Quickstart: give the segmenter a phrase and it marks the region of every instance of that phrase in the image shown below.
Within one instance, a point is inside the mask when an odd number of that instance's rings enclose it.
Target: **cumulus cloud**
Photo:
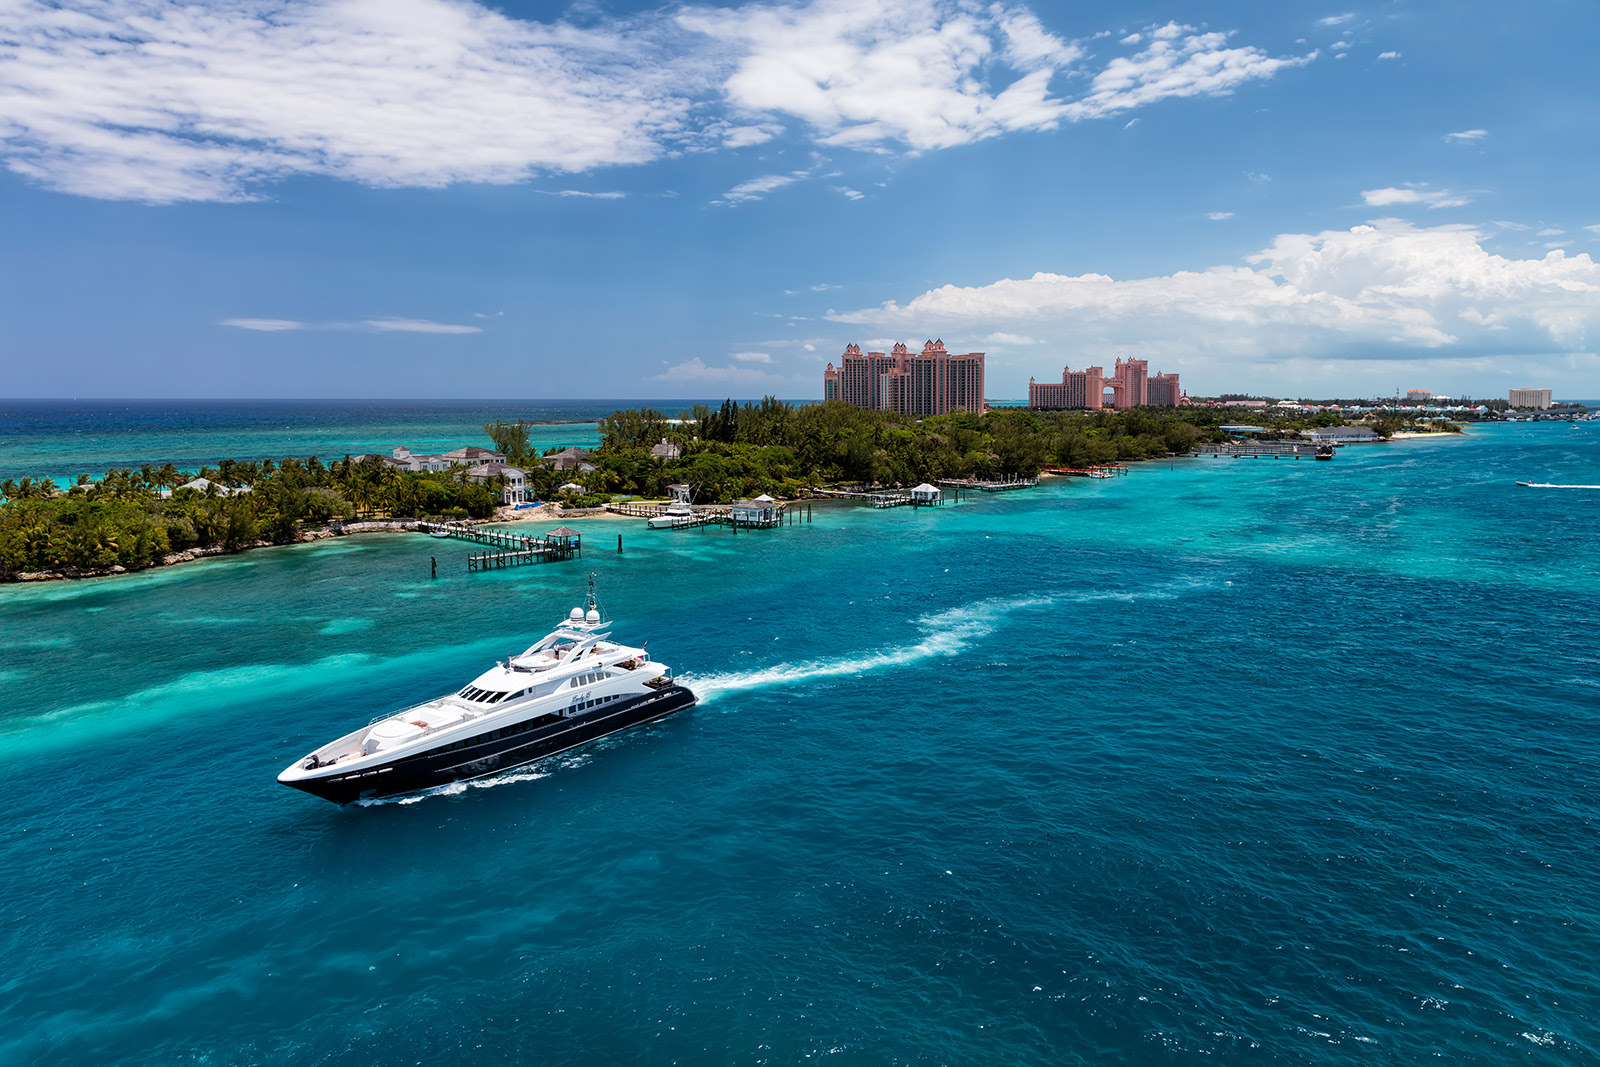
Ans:
[[[271,318],[232,318],[221,320],[220,325],[261,332],[276,332],[306,329],[308,325],[300,321]]]
[[[1230,211],[1216,211],[1207,213],[1207,218],[1214,221],[1220,221],[1230,219],[1234,217],[1234,213]]]
[[[755,363],[768,364],[772,363],[772,358],[769,353],[757,351],[737,352],[732,355],[734,360],[745,363]]]
[[[1470,129],[1446,134],[1445,141],[1452,143],[1476,143],[1487,136],[1488,131],[1484,129]]]
[[[806,0],[747,4],[733,9],[685,4],[585,25],[519,19],[473,0],[230,0],[200,5],[151,0],[11,0],[0,4],[0,162],[36,182],[74,194],[157,203],[249,199],[290,175],[317,175],[382,187],[441,187],[459,182],[506,183],[648,162],[683,152],[739,149],[772,140],[794,122],[818,142],[875,151],[928,151],[1115,113],[1172,98],[1223,94],[1312,57],[1276,58],[1221,34],[1169,23],[1126,38],[1137,54],[1111,58],[1096,72],[1084,45],[1052,34],[1028,8],[998,0]],[[1088,91],[1075,99],[1053,93],[1063,74],[1089,76]]]
[[[1471,203],[1470,197],[1444,189],[1432,189],[1425,183],[1409,183],[1402,187],[1388,187],[1362,191],[1363,202],[1368,206],[1384,207],[1402,205],[1421,205],[1431,209],[1458,207]]]
[[[1376,57],[1380,61],[1396,60],[1402,57],[1400,52],[1391,50],[1382,52]]]
[[[1341,25],[1352,21],[1355,17],[1354,13],[1345,13],[1324,17],[1316,21],[1318,25],[1324,27],[1332,27]]]
[[[1098,274],[1072,276],[1044,273],[972,287],[944,286],[900,302],[830,315],[837,322],[886,329],[971,336],[1025,325],[1029,333],[1091,362],[1120,353],[1144,352],[1177,368],[1305,358],[1334,364],[1349,359],[1473,358],[1495,351],[1566,353],[1583,350],[1588,331],[1600,325],[1600,267],[1588,256],[1552,251],[1540,259],[1514,259],[1492,254],[1482,246],[1486,235],[1468,226],[1418,227],[1404,220],[1385,219],[1350,229],[1282,235],[1246,263],[1125,281]]]
[[[1046,343],[1040,339],[1018,334],[1000,331],[989,334],[983,338],[986,343],[1004,345],[1036,345]]]

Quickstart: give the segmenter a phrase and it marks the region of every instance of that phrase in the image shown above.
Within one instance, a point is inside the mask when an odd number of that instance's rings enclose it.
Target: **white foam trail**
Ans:
[[[1524,485],[1524,487],[1535,488],[1576,489],[1580,489],[1593,490],[1600,489],[1600,485],[1557,484],[1553,483],[1533,483],[1518,483]]]
[[[903,666],[929,658],[957,655],[995,632],[1010,615],[1019,610],[1071,603],[1091,603],[1111,600],[1127,602],[1171,599],[1212,583],[1181,582],[1141,591],[1100,591],[1040,597],[996,598],[965,605],[918,619],[915,624],[924,632],[924,639],[913,645],[832,659],[780,664],[745,672],[727,672],[704,675],[683,674],[679,677],[694,691],[702,704],[722,694],[829,677],[851,676],[887,667]]]

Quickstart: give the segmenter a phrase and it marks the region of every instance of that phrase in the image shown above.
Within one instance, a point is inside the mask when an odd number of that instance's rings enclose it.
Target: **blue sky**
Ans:
[[[459,0],[219,1],[192,7],[133,0],[48,4],[22,0],[0,8],[0,356],[9,396],[818,397],[822,367],[852,341],[874,348],[940,336],[953,351],[987,351],[990,398],[1025,397],[1027,380],[1129,355],[1180,375],[1188,392],[1367,397],[1415,387],[1482,397],[1540,385],[1570,397],[1600,397],[1600,81],[1592,72],[1600,9],[1586,0],[1340,4],[1022,4],[926,0],[484,6]]]

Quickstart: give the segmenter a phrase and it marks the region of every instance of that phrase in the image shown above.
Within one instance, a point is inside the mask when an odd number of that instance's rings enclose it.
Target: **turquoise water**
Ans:
[[[1516,488],[1514,480],[1600,485],[1600,426],[1488,426],[1468,438],[1345,448],[1334,462],[1186,460],[919,511],[814,507],[811,521],[768,532],[646,531],[641,521],[583,521],[584,560],[469,576],[462,546],[407,534],[359,537],[80,583],[0,588],[1,771],[10,805],[0,1062],[253,1064],[710,1062],[965,1063],[1583,1063],[1600,1058],[1596,769],[1600,703],[1593,636],[1600,624],[1600,492]],[[537,636],[574,602],[590,569],[621,637],[643,639],[703,696],[695,710],[491,782],[368,807],[337,808],[277,785],[274,774],[310,748],[381,711],[444,691]]]
[[[226,459],[253,460],[317,456],[326,462],[368,452],[388,453],[401,444],[418,453],[446,451],[467,444],[492,445],[483,428],[487,422],[524,420],[543,423],[530,429],[530,441],[541,449],[557,446],[591,447],[598,444],[597,421],[620,406],[610,401],[156,401],[102,401],[13,400],[0,402],[0,478],[49,477],[69,483],[82,473],[98,478],[108,470],[171,463],[188,471]],[[667,401],[661,410],[672,414],[693,402]]]

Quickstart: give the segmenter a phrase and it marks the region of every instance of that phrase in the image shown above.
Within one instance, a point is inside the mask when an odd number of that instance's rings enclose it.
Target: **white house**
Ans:
[[[498,475],[505,477],[505,484],[500,495],[502,504],[516,504],[526,502],[528,498],[526,471],[499,461],[491,461],[470,466],[465,473],[470,480],[481,483],[486,482]]]

